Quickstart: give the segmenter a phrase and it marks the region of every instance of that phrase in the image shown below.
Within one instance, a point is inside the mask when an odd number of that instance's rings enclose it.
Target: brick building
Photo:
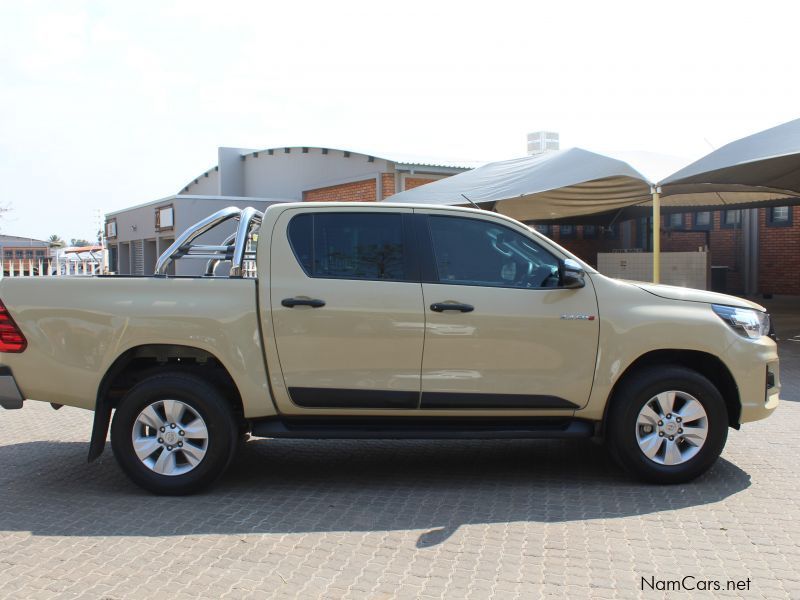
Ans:
[[[662,215],[661,252],[695,251],[702,247],[709,249],[712,267],[724,267],[724,290],[736,294],[745,294],[745,272],[748,252],[753,263],[757,292],[761,294],[777,294],[800,295],[800,206],[780,206],[750,210],[755,217],[757,225],[754,243],[749,245],[744,225],[744,211],[736,210],[697,211]],[[618,250],[652,251],[651,219],[643,218],[620,223],[610,227],[571,225],[537,225],[538,229],[591,264],[597,265],[597,253]]]

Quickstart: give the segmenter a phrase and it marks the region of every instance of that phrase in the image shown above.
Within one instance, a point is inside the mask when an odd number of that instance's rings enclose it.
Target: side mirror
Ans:
[[[575,261],[571,259],[566,259],[560,263],[560,287],[566,289],[575,289],[585,287],[585,272],[581,266]]]

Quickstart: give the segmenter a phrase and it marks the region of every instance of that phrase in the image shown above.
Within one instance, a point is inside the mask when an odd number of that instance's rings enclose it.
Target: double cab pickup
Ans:
[[[498,214],[474,209],[374,203],[282,203],[265,210],[226,208],[190,228],[160,257],[153,276],[40,277],[0,280],[0,405],[11,410],[33,400],[95,411],[88,460],[101,455],[110,428],[111,447],[121,468],[138,485],[157,494],[190,494],[218,480],[247,436],[275,438],[599,438],[627,471],[644,480],[665,484],[688,481],[707,470],[722,452],[729,428],[767,417],[777,407],[780,387],[777,351],[765,308],[741,298],[704,291],[610,279],[530,227]],[[168,275],[173,260],[202,260],[196,277]]]

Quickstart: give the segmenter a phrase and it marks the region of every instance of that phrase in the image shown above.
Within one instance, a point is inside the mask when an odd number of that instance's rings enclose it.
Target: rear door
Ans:
[[[503,411],[516,409],[535,414],[566,414],[586,404],[591,390],[597,352],[599,328],[596,297],[590,278],[585,278],[586,286],[578,289],[561,289],[558,256],[538,242],[532,233],[524,232],[488,215],[484,217],[460,215],[432,209],[416,211],[427,216],[420,221],[423,291],[426,314],[426,336],[422,369],[422,410]]]
[[[274,335],[284,384],[273,390],[282,413],[330,412],[347,414],[356,411],[416,410],[419,404],[421,363],[424,333],[422,295],[413,244],[409,243],[411,209],[375,209],[333,207],[286,210],[277,220],[272,238],[270,262],[270,290]]]

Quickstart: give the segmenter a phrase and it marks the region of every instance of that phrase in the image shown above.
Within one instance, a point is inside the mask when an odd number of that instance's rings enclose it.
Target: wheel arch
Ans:
[[[662,349],[648,352],[640,356],[629,365],[615,383],[610,393],[604,410],[602,430],[605,431],[610,408],[613,403],[619,389],[631,376],[645,368],[676,365],[692,370],[706,377],[718,390],[724,399],[728,415],[729,426],[738,429],[741,412],[741,402],[738,387],[729,369],[719,357],[703,351],[680,349]]]
[[[205,380],[219,389],[231,405],[237,418],[243,418],[243,406],[241,394],[234,380],[225,366],[213,353],[203,349],[186,345],[162,344],[143,344],[128,349],[118,356],[106,371],[98,387],[88,459],[89,463],[101,455],[104,449],[112,412],[126,392],[142,379],[164,370],[189,372]]]

